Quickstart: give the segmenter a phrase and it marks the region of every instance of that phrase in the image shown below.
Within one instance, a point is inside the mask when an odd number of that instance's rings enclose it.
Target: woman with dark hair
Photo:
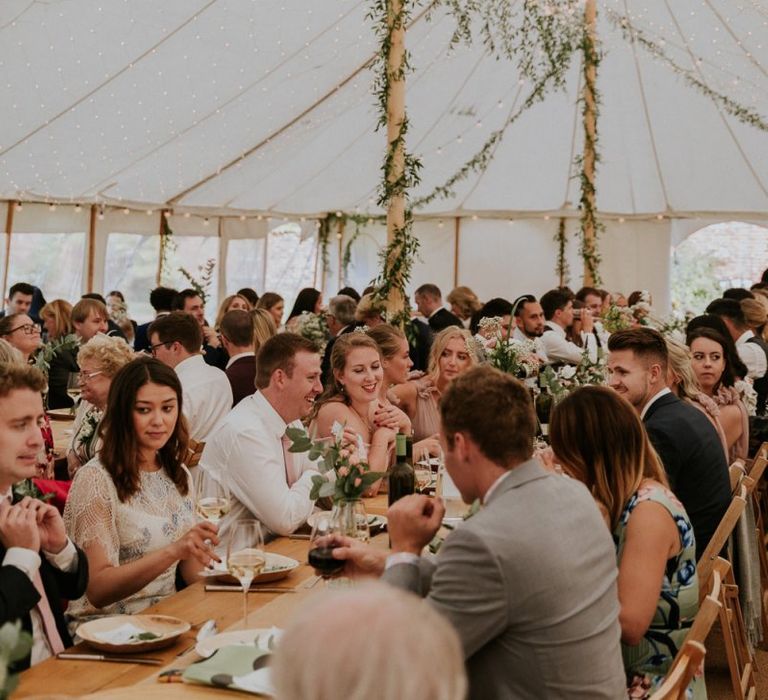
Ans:
[[[692,367],[704,394],[713,400],[718,406],[719,414],[715,417],[718,429],[728,449],[729,462],[739,459],[748,459],[749,422],[747,409],[736,387],[737,376],[734,370],[734,357],[738,359],[734,349],[732,357],[729,351],[727,340],[722,334],[712,328],[702,326],[689,331],[686,340],[691,351]]]
[[[748,369],[738,354],[737,348],[725,323],[721,317],[714,314],[705,313],[690,320],[686,328],[686,334],[690,334],[693,331],[700,328],[709,328],[713,329],[719,333],[725,343],[731,367],[737,379],[743,379],[747,377]]]
[[[88,556],[90,575],[86,596],[70,604],[69,613],[76,619],[86,616],[122,613],[135,614],[175,592],[177,574],[187,583],[196,580],[201,569],[217,558],[209,543],[218,544],[217,527],[207,522],[195,524],[191,475],[182,462],[187,452],[188,434],[182,415],[182,388],[174,371],[155,359],[144,357],[132,361],[117,372],[110,386],[105,415],[100,427],[103,444],[99,456],[79,469],[73,481],[64,515],[68,535]]]
[[[554,459],[568,475],[581,481],[589,489],[605,517],[615,544],[619,570],[618,581],[622,650],[630,698],[648,698],[664,678],[698,610],[698,585],[693,528],[683,506],[669,489],[665,472],[633,406],[614,391],[606,387],[588,386],[574,391],[556,406],[551,416],[550,437]],[[703,677],[692,682],[693,698],[706,697]]]
[[[304,313],[320,314],[322,307],[322,294],[319,290],[312,288],[303,288],[298,294],[292,309],[288,317],[286,324],[286,330],[290,332],[297,332],[299,320],[298,319]]]

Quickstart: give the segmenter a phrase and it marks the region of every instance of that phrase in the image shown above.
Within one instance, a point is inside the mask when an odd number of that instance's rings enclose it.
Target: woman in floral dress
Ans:
[[[693,528],[684,508],[670,490],[663,468],[632,406],[615,392],[605,387],[590,386],[577,389],[556,406],[551,416],[550,435],[554,458],[568,475],[583,482],[591,492],[605,516],[616,545],[622,650],[630,698],[648,698],[662,682],[698,610],[698,585]],[[703,677],[696,677],[688,688],[690,698],[706,698]]]
[[[136,614],[175,592],[177,579],[189,583],[197,579],[201,570],[217,558],[211,547],[219,543],[216,526],[206,522],[195,524],[191,475],[181,461],[186,454],[188,438],[185,422],[182,417],[182,389],[175,372],[157,360],[143,357],[130,362],[117,373],[111,385],[102,431],[103,445],[98,457],[80,468],[73,481],[64,515],[68,535],[88,555],[89,579],[86,596],[70,604],[68,614],[76,623],[84,617],[113,614]]]

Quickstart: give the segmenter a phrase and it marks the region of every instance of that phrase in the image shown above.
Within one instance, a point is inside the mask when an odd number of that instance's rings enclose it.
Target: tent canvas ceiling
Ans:
[[[0,5],[0,63],[5,97],[0,107],[0,197],[41,200],[125,202],[227,211],[249,210],[308,216],[334,210],[373,212],[385,136],[374,129],[377,118],[368,63],[377,50],[366,3],[359,0],[99,0],[5,0]],[[601,212],[642,216],[723,213],[761,218],[768,207],[767,133],[738,122],[638,46],[632,46],[609,20],[609,11],[628,15],[682,67],[693,70],[705,83],[764,116],[768,114],[768,9],[761,0],[601,0],[599,33],[605,55],[598,75],[603,104],[599,124],[601,163],[597,182],[598,206]],[[425,194],[452,175],[524,99],[531,85],[521,82],[512,63],[489,56],[480,40],[449,50],[455,20],[439,7],[429,14],[424,3],[416,7],[407,38],[415,71],[408,76],[409,148],[423,160],[422,184],[412,195]],[[573,64],[565,92],[551,93],[510,127],[486,173],[470,175],[451,199],[433,201],[422,213],[476,213],[482,215],[573,210],[578,199],[578,180],[573,177],[573,158],[581,151],[579,64]]]

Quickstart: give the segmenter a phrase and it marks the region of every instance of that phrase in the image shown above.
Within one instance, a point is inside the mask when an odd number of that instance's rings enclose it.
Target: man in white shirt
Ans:
[[[284,333],[269,339],[259,350],[256,379],[257,393],[245,398],[233,409],[206,443],[199,466],[215,478],[228,484],[231,495],[231,510],[220,523],[219,534],[224,545],[233,523],[246,518],[256,518],[271,532],[278,535],[288,535],[299,527],[312,512],[315,502],[308,497],[312,487],[312,475],[319,475],[305,453],[289,453],[290,441],[284,436],[288,427],[301,427],[300,419],[308,415],[316,398],[322,391],[319,351],[314,343],[296,334]]]
[[[591,361],[597,361],[597,346],[595,337],[592,333],[593,327],[592,317],[588,309],[581,309],[582,330],[581,337],[583,344],[582,348],[566,338],[566,329],[573,325],[574,313],[572,297],[566,290],[554,289],[544,294],[540,301],[546,320],[546,328],[542,338],[543,345],[549,362],[553,363],[580,364],[586,348]]]
[[[182,410],[187,422],[190,437],[197,442],[205,442],[211,432],[231,409],[233,400],[232,392],[228,379],[222,370],[206,364],[201,353],[202,337],[201,327],[192,315],[179,311],[175,311],[154,321],[148,330],[153,356],[176,371],[182,386]]]
[[[0,558],[0,625],[10,621],[21,620],[23,628],[32,634],[33,643],[31,654],[19,662],[17,670],[35,664],[71,645],[60,602],[62,598],[77,599],[85,593],[88,580],[88,564],[86,556],[67,537],[63,521],[55,507],[27,497],[12,506],[10,502],[12,484],[36,476],[37,455],[44,446],[40,425],[44,415],[41,392],[45,386],[45,379],[39,371],[31,367],[6,364],[0,370]]]
[[[533,341],[535,350],[542,363],[547,363],[546,351],[542,339],[545,328],[545,321],[543,308],[533,295],[523,295],[516,300],[514,307],[515,328],[512,337],[517,340],[524,341]]]

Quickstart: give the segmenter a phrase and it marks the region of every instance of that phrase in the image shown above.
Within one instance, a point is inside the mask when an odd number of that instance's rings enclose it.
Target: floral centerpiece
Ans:
[[[315,343],[320,349],[321,356],[323,354],[329,339],[329,332],[324,315],[303,311],[297,321],[297,328],[296,332],[300,335]]]
[[[286,436],[293,442],[288,451],[295,453],[309,452],[308,459],[316,462],[321,475],[312,476],[313,485],[310,494],[311,499],[330,497],[336,503],[358,500],[369,487],[387,474],[383,472],[373,472],[366,461],[367,457],[362,441],[358,435],[358,444],[356,450],[342,445],[343,427],[337,423],[333,427],[333,437],[329,439],[313,440],[303,428],[287,427]],[[336,477],[329,480],[329,476]]]
[[[479,332],[474,338],[474,342],[480,345],[487,361],[494,367],[502,371],[522,379],[535,376],[539,370],[540,360],[536,354],[534,342],[528,339],[520,340],[511,337],[511,326],[505,333],[502,327],[502,319],[498,317],[482,318],[479,324]],[[474,352],[474,347],[468,349]]]
[[[602,317],[602,323],[603,327],[607,332],[612,333],[628,329],[633,327],[635,323],[635,317],[631,307],[620,307],[612,303],[609,308]]]
[[[593,385],[606,385],[607,378],[606,361],[605,354],[602,349],[598,350],[597,359],[592,361],[586,348],[584,349],[581,362],[577,366],[569,365],[564,365],[555,370],[550,366],[544,367],[539,376],[540,386],[549,390],[556,402],[563,398],[569,393],[582,386]]]

